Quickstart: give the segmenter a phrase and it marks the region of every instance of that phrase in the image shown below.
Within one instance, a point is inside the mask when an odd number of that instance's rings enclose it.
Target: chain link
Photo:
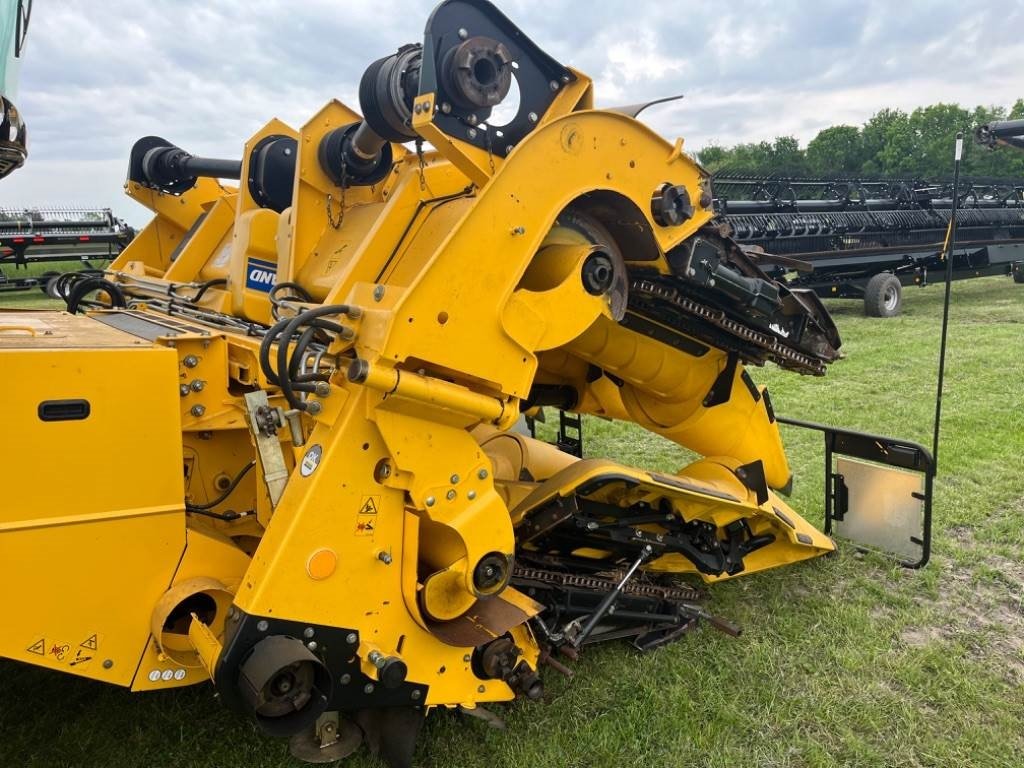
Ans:
[[[331,227],[336,230],[340,229],[344,220],[345,213],[347,182],[347,166],[343,160],[341,168],[341,176],[340,181],[341,190],[340,205],[337,219],[334,218],[333,209],[334,198],[331,193],[326,194],[325,207],[328,222]]]

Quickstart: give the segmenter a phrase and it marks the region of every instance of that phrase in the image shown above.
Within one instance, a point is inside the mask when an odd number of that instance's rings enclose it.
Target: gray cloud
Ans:
[[[0,185],[0,205],[106,205],[138,224],[147,214],[120,194],[128,151],[135,138],[156,132],[196,153],[237,157],[246,138],[273,116],[297,126],[333,96],[354,105],[359,75],[370,61],[420,37],[432,3],[418,0],[361,2],[260,0],[106,0],[102,3],[49,0],[35,4],[18,102],[28,121],[31,153],[28,165]],[[502,9],[553,56],[594,76],[599,104],[627,103],[685,92],[686,100],[654,109],[644,118],[667,137],[685,136],[689,148],[793,134],[805,142],[823,127],[840,122],[861,123],[883,106],[909,108],[938,101],[1009,105],[1024,94],[1019,75],[1024,58],[1024,4],[982,6],[943,0],[820,0],[816,2],[741,0],[730,3],[657,3],[632,0],[504,0]]]

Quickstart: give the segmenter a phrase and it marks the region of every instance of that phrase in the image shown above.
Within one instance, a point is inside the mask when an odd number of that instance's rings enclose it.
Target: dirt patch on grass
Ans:
[[[936,558],[933,566],[941,569],[937,598],[928,596],[914,600],[937,619],[932,625],[905,627],[899,634],[899,642],[907,647],[918,648],[937,642],[956,643],[965,647],[971,656],[1000,664],[1005,671],[1006,681],[1019,685],[1024,683],[1024,551],[1015,551],[1008,556],[991,552],[987,546],[978,543],[971,527],[957,526],[947,532],[973,565],[966,566],[946,558]]]

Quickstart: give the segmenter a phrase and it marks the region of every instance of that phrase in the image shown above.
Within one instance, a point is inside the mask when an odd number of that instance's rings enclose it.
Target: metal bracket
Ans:
[[[276,425],[276,410],[271,407],[265,391],[260,390],[244,394],[250,428],[254,437],[261,467],[270,498],[272,507],[276,507],[282,495],[290,474],[286,465],[282,448],[276,430],[267,419],[271,414],[275,415]]]

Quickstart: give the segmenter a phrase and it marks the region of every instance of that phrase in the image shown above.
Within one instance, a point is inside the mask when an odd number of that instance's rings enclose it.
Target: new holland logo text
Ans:
[[[263,292],[269,292],[276,282],[276,264],[269,262],[250,258],[248,262],[247,271],[246,286],[251,289]]]

